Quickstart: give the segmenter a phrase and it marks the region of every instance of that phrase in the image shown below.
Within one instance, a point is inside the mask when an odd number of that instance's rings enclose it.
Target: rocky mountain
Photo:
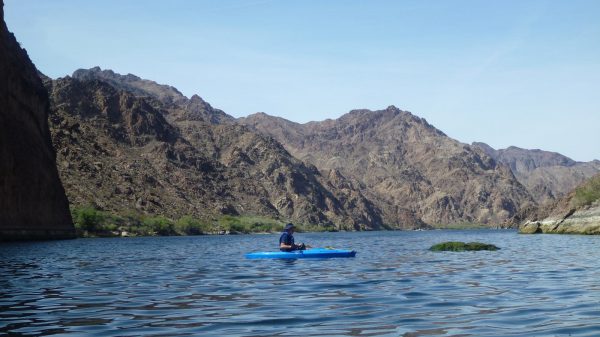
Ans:
[[[323,170],[336,170],[346,177],[353,180],[356,186],[383,211],[384,222],[398,224],[421,221],[430,224],[443,224],[469,222],[497,224],[513,216],[523,207],[531,206],[535,204],[526,190],[516,179],[508,166],[498,163],[479,147],[466,145],[450,138],[423,119],[390,105],[385,111],[355,110],[337,119],[299,124],[261,113],[239,119],[239,122],[280,141],[292,155]]]
[[[21,48],[13,34],[9,32],[4,20],[3,1],[0,2],[0,80],[0,241],[36,239],[68,238],[74,236],[74,230],[64,190],[59,179],[47,121],[48,111],[48,97],[35,68],[25,50]]]
[[[539,150],[528,150],[512,146],[506,149],[496,150],[484,143],[473,143],[473,145],[479,147],[495,160],[510,166],[517,179],[523,184],[538,203],[543,204],[553,201],[565,195],[577,186],[596,174],[600,172],[600,161],[596,160],[591,162],[577,162],[565,156],[558,153]]]
[[[521,224],[519,229],[520,233],[530,234],[539,233],[570,234],[600,234],[600,173],[584,182],[571,191],[565,196],[540,208],[536,212],[528,214],[527,218]]]
[[[128,92],[137,97],[146,99],[146,101],[164,112],[168,111],[170,120],[186,120],[203,121],[214,124],[234,123],[235,119],[221,110],[213,108],[210,104],[206,102],[198,95],[194,95],[189,99],[172,86],[162,85],[150,80],[142,79],[132,74],[123,75],[116,73],[111,70],[103,70],[99,67],[95,67],[90,69],[79,69],[74,72],[72,77],[83,81],[93,80],[97,80],[105,82],[117,89]]]
[[[60,173],[72,204],[78,206],[92,204],[101,209],[119,213],[134,211],[177,218],[188,215],[200,218],[210,218],[225,214],[260,215],[303,223],[316,224],[341,229],[377,229],[384,225],[379,211],[348,179],[338,172],[332,171],[322,174],[317,169],[294,158],[275,140],[252,131],[234,122],[233,118],[214,108],[197,96],[188,99],[172,87],[165,86],[130,75],[121,75],[95,68],[89,70],[79,70],[71,77],[45,81],[52,103],[50,123]]]

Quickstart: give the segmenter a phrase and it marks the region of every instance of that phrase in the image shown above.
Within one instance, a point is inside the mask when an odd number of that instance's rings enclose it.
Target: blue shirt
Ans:
[[[283,232],[280,237],[279,241],[280,245],[283,243],[290,246],[294,247],[294,239],[293,235],[292,235],[287,232]],[[290,251],[294,249],[286,249],[282,248],[279,250],[286,251]]]

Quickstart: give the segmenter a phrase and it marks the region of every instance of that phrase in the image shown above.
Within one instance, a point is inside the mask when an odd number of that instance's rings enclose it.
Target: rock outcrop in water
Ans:
[[[565,156],[558,153],[539,150],[538,149],[528,150],[512,146],[506,149],[496,150],[484,143],[473,143],[473,145],[481,148],[489,155],[496,160],[509,166],[517,179],[526,187],[529,192],[540,205],[551,202],[564,196],[577,186],[598,173],[600,173],[600,161],[597,160],[589,162],[577,162]]]
[[[448,137],[423,119],[391,106],[381,111],[355,110],[335,120],[299,124],[261,113],[242,118],[240,122],[280,141],[292,155],[323,170],[337,170],[346,177],[354,180],[364,194],[383,210],[384,222],[408,224],[420,221],[431,224],[444,224],[470,222],[497,224],[513,216],[524,206],[535,204],[529,194],[513,175],[509,167],[496,162],[479,148],[463,144]]]
[[[133,75],[122,75],[94,68],[90,70],[77,70],[72,77],[46,81],[52,104],[50,123],[59,169],[71,202],[77,206],[93,205],[100,209],[118,213],[134,210],[151,215],[164,215],[175,219],[188,215],[205,220],[223,215],[258,215],[337,229],[360,230],[381,228],[383,224],[379,209],[339,172],[323,172],[294,158],[274,139],[252,131],[238,123],[230,116],[214,108],[197,96],[188,99],[173,88],[142,79]]]
[[[567,196],[528,215],[519,228],[520,233],[528,234],[541,233],[566,234],[600,234],[600,174],[593,177],[570,192]]]
[[[0,0],[0,15],[2,19],[0,26],[0,193],[0,241],[17,240],[67,238],[74,237],[74,230],[65,193],[60,181],[55,163],[55,155],[51,141],[47,122],[48,110],[48,97],[35,68],[24,49],[20,47],[13,34],[9,32],[4,21],[3,2]]]

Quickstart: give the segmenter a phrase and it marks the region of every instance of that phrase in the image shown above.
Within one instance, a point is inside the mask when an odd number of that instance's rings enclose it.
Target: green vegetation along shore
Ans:
[[[187,215],[175,220],[161,216],[151,216],[133,212],[125,214],[114,214],[96,209],[91,206],[87,207],[73,208],[71,211],[78,237],[108,237],[131,236],[167,236],[190,235],[239,234],[281,232],[285,224],[285,221],[258,216],[236,216],[226,215],[210,220],[200,220]],[[311,225],[297,224],[298,231],[335,231],[333,227],[322,227]]]
[[[261,233],[274,233],[281,232],[287,221],[260,216],[248,215],[223,215],[219,217],[210,219],[199,219],[189,216],[183,216],[178,219],[173,219],[162,216],[153,216],[134,211],[122,214],[117,214],[100,210],[92,206],[72,207],[71,213],[78,237],[118,237],[141,236],[171,236],[194,235],[240,234]],[[479,229],[490,229],[490,227],[482,224],[460,223],[461,224],[433,226],[429,229],[454,229],[458,230]],[[299,232],[311,232],[338,231],[335,227],[320,226],[308,224],[296,224]],[[388,230],[393,230],[392,226],[383,226]]]

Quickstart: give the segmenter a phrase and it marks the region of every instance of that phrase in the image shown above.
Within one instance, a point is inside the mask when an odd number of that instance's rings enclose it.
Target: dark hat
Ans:
[[[295,228],[294,224],[290,223],[289,223],[285,225],[284,230],[286,231],[290,229]]]

